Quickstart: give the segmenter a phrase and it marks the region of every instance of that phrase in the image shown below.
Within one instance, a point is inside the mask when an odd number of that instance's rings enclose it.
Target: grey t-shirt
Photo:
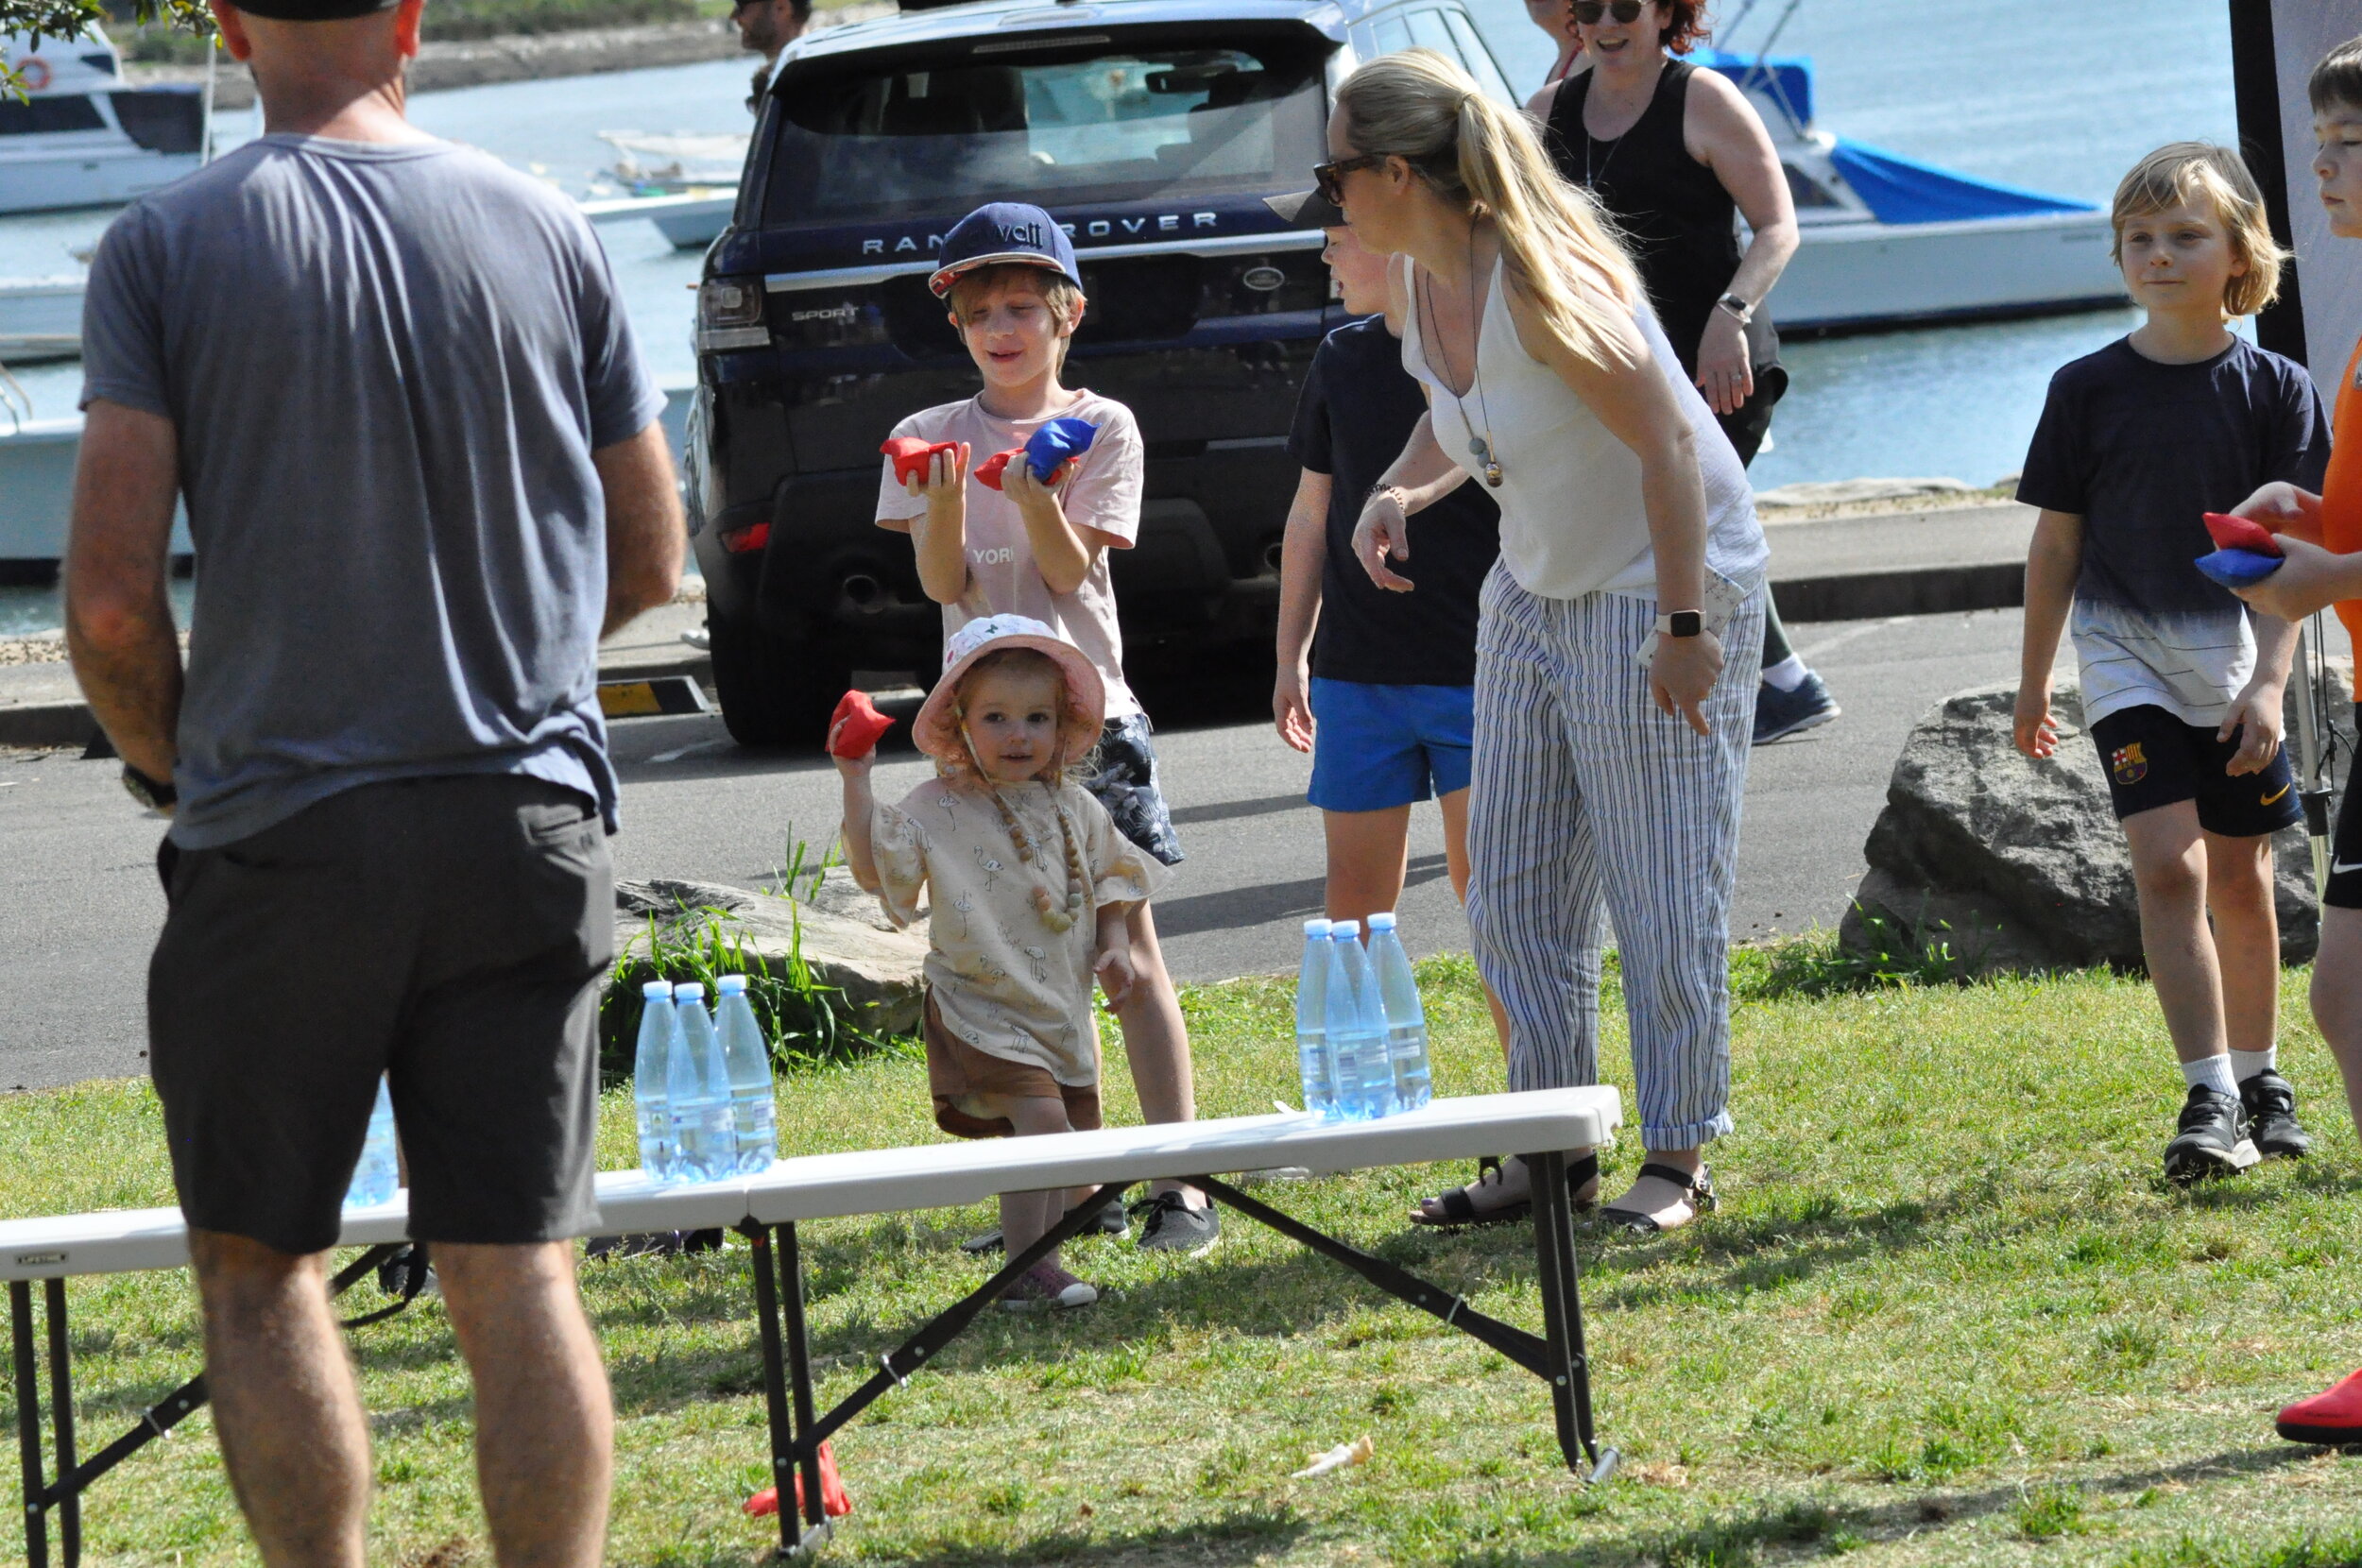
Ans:
[[[607,593],[604,500],[590,452],[644,430],[664,401],[642,366],[600,245],[566,198],[486,156],[441,142],[385,145],[272,134],[133,204],[108,229],[93,265],[84,315],[85,404],[104,399],[175,422],[198,579],[179,741],[177,843],[197,849],[239,841],[338,791],[391,778],[499,772],[531,775],[584,793],[614,826],[617,791],[595,698],[596,646]]]

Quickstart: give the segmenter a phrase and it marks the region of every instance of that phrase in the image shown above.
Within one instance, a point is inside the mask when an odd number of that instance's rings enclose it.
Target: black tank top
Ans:
[[[1544,140],[1563,178],[1590,189],[1626,234],[1652,302],[1686,371],[1695,374],[1698,347],[1716,302],[1726,291],[1740,263],[1736,201],[1711,169],[1696,161],[1685,146],[1684,123],[1687,87],[1698,67],[1686,61],[1668,60],[1653,95],[1636,122],[1619,138],[1602,141],[1590,136],[1582,118],[1594,74],[1588,70],[1564,79],[1552,102]],[[1777,363],[1777,340],[1768,312],[1759,308],[1747,332],[1751,360],[1757,369]]]

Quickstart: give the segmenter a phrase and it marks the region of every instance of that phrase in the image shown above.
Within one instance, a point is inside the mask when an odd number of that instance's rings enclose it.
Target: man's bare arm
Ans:
[[[607,518],[608,598],[601,638],[610,637],[641,613],[670,602],[679,584],[685,548],[686,527],[669,450],[660,424],[652,423],[636,435],[593,451],[592,457],[604,489]]]
[[[68,649],[76,674],[94,715],[123,760],[154,780],[169,781],[177,759],[176,731],[184,685],[179,641],[166,591],[169,541],[179,484],[177,428],[162,417],[102,400],[90,404],[79,452],[65,566],[65,614]]]

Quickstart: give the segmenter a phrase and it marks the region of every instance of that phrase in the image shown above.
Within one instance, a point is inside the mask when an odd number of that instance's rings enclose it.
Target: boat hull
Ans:
[[[711,243],[731,221],[737,199],[735,189],[586,201],[580,205],[592,223],[604,225],[642,220],[651,221],[676,248],[702,248]]]
[[[0,363],[18,364],[79,357],[80,327],[84,284],[79,278],[0,280]]]
[[[121,205],[195,172],[202,162],[198,154],[165,154],[147,151],[126,141],[116,145],[48,152],[38,156],[0,159],[0,213]]]
[[[2074,213],[1907,226],[1862,222],[1805,226],[1800,246],[1770,298],[1771,313],[1781,330],[1804,332],[1878,329],[1951,319],[2028,315],[2122,305],[2128,297],[2118,269],[2109,257],[2113,234],[2106,213]]]

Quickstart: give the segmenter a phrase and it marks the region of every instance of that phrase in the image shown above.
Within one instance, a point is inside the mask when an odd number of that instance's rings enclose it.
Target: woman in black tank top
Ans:
[[[1798,245],[1797,223],[1785,175],[1762,120],[1734,83],[1676,58],[1704,33],[1700,0],[1645,0],[1628,20],[1597,0],[1577,0],[1572,12],[1583,57],[1592,64],[1542,90],[1529,107],[1545,122],[1544,142],[1564,179],[1591,190],[1623,230],[1668,337],[1745,464],[1759,451],[1788,380],[1765,299]],[[1825,723],[1840,711],[1820,680],[1795,657],[1775,615],[1766,622],[1766,687],[1758,692],[1757,743]],[[1737,242],[1736,218],[1743,209],[1754,235],[1743,253]]]

